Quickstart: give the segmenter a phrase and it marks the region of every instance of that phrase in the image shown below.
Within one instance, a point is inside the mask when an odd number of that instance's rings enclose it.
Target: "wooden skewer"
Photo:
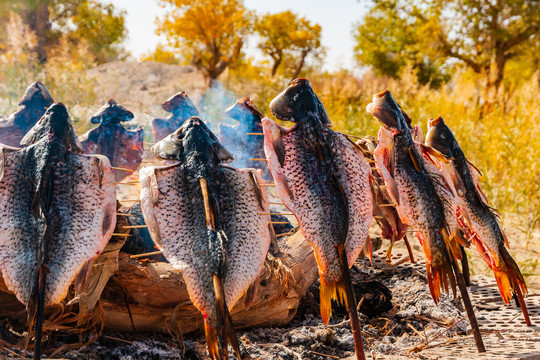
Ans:
[[[258,185],[261,186],[277,186],[274,184],[266,184],[264,185]]]
[[[377,206],[382,207],[394,207],[397,205],[393,204],[380,204]]]
[[[113,236],[128,237],[132,235],[129,234],[117,233],[112,233],[112,237]]]
[[[116,182],[113,184],[118,185],[129,185],[134,186],[139,185],[139,182]]]
[[[269,204],[278,205],[285,205],[283,203],[277,202],[269,202]]]
[[[266,159],[252,158],[251,157],[250,161],[262,161],[267,162],[268,160]]]
[[[246,133],[246,135],[255,136],[262,136],[265,134],[261,133]]]
[[[138,215],[132,214],[120,213],[116,213],[117,216],[124,216],[131,217],[135,217]]]
[[[280,237],[294,234],[294,232],[286,232],[288,233],[277,234],[276,237]]]
[[[287,215],[291,216],[295,214],[291,213],[258,213],[258,215],[285,215],[283,216]]]
[[[381,170],[383,169],[373,167],[373,168],[370,169],[374,170],[383,171]]]
[[[123,229],[133,229],[144,228],[148,228],[148,225],[134,225],[132,226],[123,226]]]
[[[126,171],[130,172],[134,172],[134,170],[129,169],[125,168],[115,167],[110,167],[114,170]]]
[[[290,224],[290,222],[286,222],[285,221],[281,222],[269,222],[272,224]]]
[[[385,217],[379,216],[373,216],[374,219],[382,219]]]
[[[129,201],[136,202],[141,200],[139,199],[120,199],[120,201]]]
[[[146,253],[139,254],[133,255],[130,256],[131,259],[139,258],[141,257],[155,255],[160,254],[163,252],[160,250],[158,251],[157,251]]]

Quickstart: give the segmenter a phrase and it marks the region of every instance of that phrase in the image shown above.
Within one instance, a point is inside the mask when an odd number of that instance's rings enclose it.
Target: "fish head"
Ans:
[[[270,110],[277,119],[300,123],[307,120],[318,119],[323,126],[331,127],[331,123],[328,115],[321,101],[313,91],[308,80],[303,78],[299,78],[292,81],[290,85],[282,92],[273,99],[270,104]]]
[[[385,90],[374,95],[371,103],[367,105],[366,110],[377,118],[385,128],[395,134],[400,132],[406,128],[409,127],[407,119],[402,112],[400,107],[393,98],[389,90]]]
[[[93,124],[101,124],[105,125],[114,124],[119,124],[120,122],[124,122],[132,120],[134,118],[134,114],[123,106],[118,104],[114,99],[109,99],[105,105],[97,111],[95,115],[91,117],[90,122]]]
[[[193,116],[198,116],[199,112],[185,91],[180,91],[169,98],[162,103],[162,108],[166,111],[175,115],[182,118],[187,119]]]
[[[238,99],[235,104],[226,109],[225,112],[228,116],[238,121],[242,124],[250,125],[254,123],[260,123],[264,116],[254,103],[253,103],[251,98],[247,97],[243,97],[245,98]]]
[[[48,139],[50,141],[59,141],[70,150],[78,153],[82,153],[82,146],[76,134],[66,107],[61,103],[53,103],[41,118],[30,130],[23,138],[21,141],[21,146],[29,146],[44,139]]]
[[[200,161],[206,163],[217,164],[230,162],[234,160],[234,156],[221,144],[217,138],[201,119],[193,117],[188,120],[177,130],[153,146],[151,150],[157,157],[165,159],[176,160],[183,162],[187,162],[189,158],[196,158]]]
[[[37,109],[45,109],[54,103],[53,99],[50,93],[46,87],[42,83],[38,81],[33,83],[27,88],[20,101],[19,105],[27,107],[31,106]]]
[[[450,159],[454,157],[456,151],[459,146],[452,132],[444,122],[443,118],[439,116],[438,118],[428,120],[428,132],[426,136],[426,144],[432,148],[443,154],[445,158]]]

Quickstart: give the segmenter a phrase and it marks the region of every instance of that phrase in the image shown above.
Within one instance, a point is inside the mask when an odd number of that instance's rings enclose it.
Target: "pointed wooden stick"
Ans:
[[[163,252],[160,250],[158,251],[157,251],[145,253],[133,255],[130,256],[130,258],[135,259],[135,258],[139,258],[141,257],[155,255],[160,254]]]
[[[381,204],[377,205],[380,207],[396,207],[396,205],[392,203],[388,204]]]
[[[283,203],[279,202],[269,202],[269,204],[278,205],[285,205]]]
[[[261,133],[246,133],[246,135],[253,136],[262,136],[265,134]]]
[[[132,235],[128,234],[120,233],[113,233],[110,235],[115,236],[124,237],[128,237]]]
[[[110,167],[114,170],[125,171],[132,172],[136,171],[134,170],[125,168],[115,167]]]
[[[276,237],[280,237],[290,235],[292,235],[296,232],[288,232],[286,233],[276,234]]]
[[[269,160],[265,159],[255,158],[251,158],[250,161],[261,161],[266,162]]]
[[[134,182],[116,182],[113,184],[118,185],[125,185],[136,186],[140,184],[138,181]]]
[[[258,213],[258,215],[276,215],[291,216],[295,214],[291,213]]]
[[[267,187],[277,186],[274,184],[266,184],[264,185],[258,185],[261,186],[269,186]]]
[[[120,213],[116,213],[117,216],[122,216],[131,217],[135,217],[138,216],[134,214]]]
[[[148,225],[135,225],[131,226],[124,226],[121,228],[126,229],[133,229],[144,228],[148,228]]]
[[[274,222],[271,221],[270,223],[273,224],[289,224],[291,223],[286,221],[280,222],[278,221]]]
[[[123,201],[136,202],[141,200],[139,199],[119,199],[119,201]]]

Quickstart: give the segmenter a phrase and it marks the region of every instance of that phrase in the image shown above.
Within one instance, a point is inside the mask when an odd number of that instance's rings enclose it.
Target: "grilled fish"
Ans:
[[[259,274],[271,241],[269,205],[264,187],[265,183],[257,171],[249,169],[236,169],[224,166],[223,162],[230,162],[233,157],[199,118],[191,118],[179,129],[151,148],[156,157],[180,161],[173,165],[157,167],[146,167],[141,170],[141,207],[152,238],[172,265],[181,271],[186,282],[192,303],[201,311],[204,318],[208,350],[212,359],[227,359],[227,336],[240,357],[237,343],[228,312]]]
[[[80,137],[84,152],[88,154],[100,154],[106,156],[114,167],[135,171],[141,163],[144,151],[143,142],[143,129],[140,127],[134,130],[128,130],[120,123],[132,120],[134,117],[133,113],[112,99],[111,98],[90,120],[92,124],[99,124],[99,126],[89,131]],[[131,171],[121,170],[115,170],[115,178],[118,183],[131,174]]]
[[[29,310],[29,322],[32,329],[33,317],[37,315],[35,356],[39,359],[39,351],[43,305],[59,303],[66,296],[69,285],[77,278],[78,287],[83,284],[91,263],[101,252],[112,234],[116,221],[116,195],[112,170],[107,158],[97,155],[80,155],[81,150],[65,106],[58,102],[50,107],[39,121],[21,141],[25,148],[17,149],[0,146],[0,270],[7,286]]]
[[[21,141],[24,136],[35,124],[43,115],[47,109],[53,102],[52,97],[48,90],[42,83],[38,81],[31,84],[26,90],[19,103],[22,108],[18,111],[6,117],[0,115],[0,143],[10,146],[19,147]]]
[[[430,291],[434,301],[438,302],[442,291],[448,292],[448,282],[454,293],[456,285],[451,263],[461,256],[461,252],[450,246],[445,242],[449,237],[448,225],[445,216],[445,208],[438,194],[432,178],[428,173],[423,158],[413,140],[412,134],[399,106],[395,102],[388,90],[374,96],[372,103],[368,105],[367,111],[375,116],[383,125],[379,132],[379,144],[375,152],[375,157],[379,168],[402,221],[412,227],[422,244],[426,259],[426,269]],[[457,251],[449,252],[446,248]]]
[[[344,135],[330,129],[330,121],[325,109],[306,79],[297,79],[270,103],[271,112],[279,119],[296,122],[292,128],[283,128],[267,117],[262,120],[265,144],[265,152],[278,194],[284,205],[292,211],[298,220],[301,230],[306,239],[313,247],[319,269],[321,313],[323,321],[327,324],[332,313],[331,300],[335,299],[348,305],[354,335],[360,333],[349,270],[364,247],[371,246],[368,234],[368,229],[372,221],[372,198],[369,181],[370,168],[363,156],[361,149]],[[363,350],[360,339],[354,338],[358,356],[363,357]]]
[[[426,143],[442,155],[437,157],[440,160],[438,164],[444,173],[448,174],[449,182],[453,187],[459,201],[456,207],[456,215],[467,237],[474,245],[482,258],[494,272],[502,299],[507,305],[514,294],[518,297],[528,326],[531,325],[523,298],[522,293],[527,294],[527,287],[518,266],[506,249],[508,241],[496,215],[489,206],[475,176],[475,171],[463,152],[453,134],[442,118],[428,120],[428,131]]]
[[[154,140],[156,143],[175,131],[177,129],[188,119],[193,116],[198,116],[199,112],[185,91],[180,91],[169,98],[162,103],[162,109],[172,114],[172,115],[167,118],[156,118],[152,120],[152,129]]]

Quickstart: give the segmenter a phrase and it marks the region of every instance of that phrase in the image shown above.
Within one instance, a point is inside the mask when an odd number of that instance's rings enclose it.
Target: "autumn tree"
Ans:
[[[47,52],[59,44],[62,37],[66,36],[72,44],[76,45],[81,41],[87,42],[98,63],[102,63],[117,58],[125,53],[121,45],[127,34],[125,23],[125,12],[116,11],[112,4],[105,4],[95,0],[0,0],[0,10],[2,14],[6,14],[10,11],[17,13],[35,34],[38,41],[34,50],[38,54],[38,59],[42,62],[46,61]],[[6,35],[6,28],[0,26],[0,39]]]
[[[506,63],[540,36],[540,2],[536,0],[515,0],[511,1],[493,0],[432,0],[428,1],[408,0],[377,0],[356,28],[356,57],[363,64],[370,65],[382,73],[392,76],[397,76],[402,68],[409,62],[416,64],[425,63],[433,70],[457,61],[481,76],[484,82],[483,97],[489,108],[495,102],[504,76],[504,71]]]
[[[185,57],[201,71],[208,80],[210,86],[223,72],[240,58],[245,39],[252,27],[252,13],[245,8],[240,0],[159,0],[164,7],[170,10],[162,21],[158,19],[158,34],[164,34],[167,38],[170,46],[180,49]]]
[[[259,18],[255,23],[255,31],[261,36],[261,41],[258,46],[263,53],[271,58],[273,62],[271,72],[272,76],[276,75],[277,70],[287,57],[292,58],[296,60],[293,70],[293,78],[298,77],[305,64],[306,58],[310,55],[315,58],[324,54],[324,50],[321,44],[321,27],[317,24],[313,24],[308,20],[289,11],[274,14],[268,13]]]

